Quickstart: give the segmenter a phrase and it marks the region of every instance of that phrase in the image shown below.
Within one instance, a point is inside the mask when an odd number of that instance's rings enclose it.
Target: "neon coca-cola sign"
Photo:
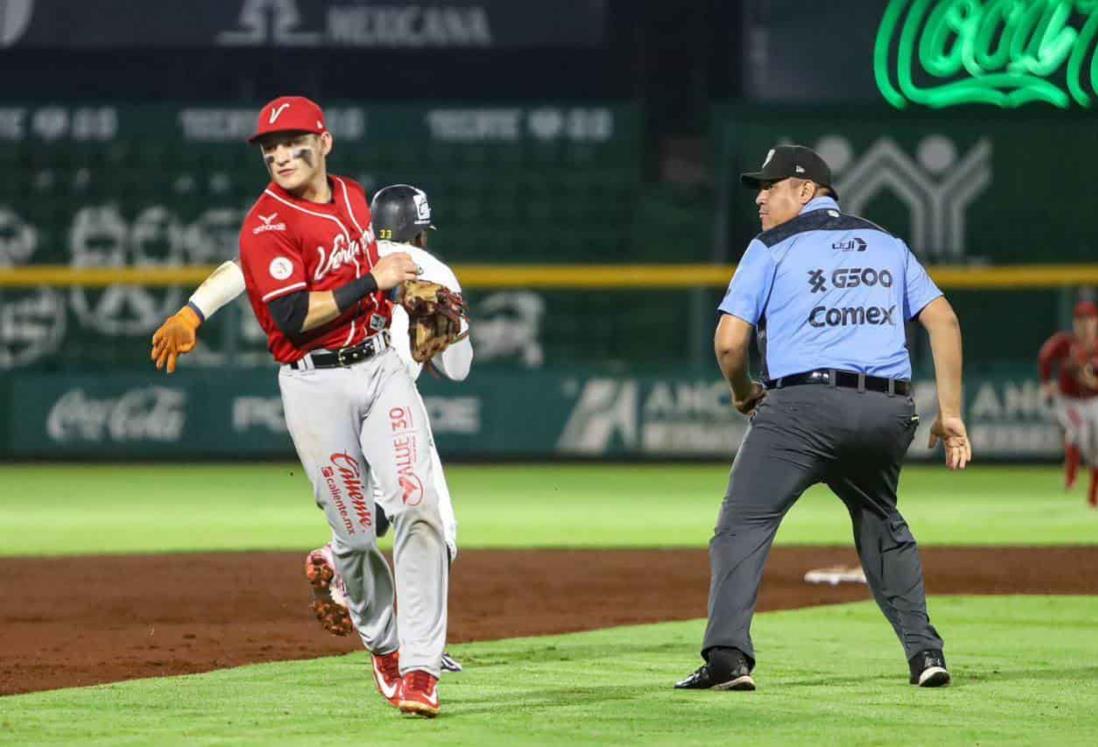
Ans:
[[[1011,108],[1039,101],[1061,108],[1092,106],[1098,80],[1098,0],[890,0],[878,29],[874,52],[874,71],[879,91],[892,106],[902,109],[910,104],[939,108],[968,104],[982,104]]]

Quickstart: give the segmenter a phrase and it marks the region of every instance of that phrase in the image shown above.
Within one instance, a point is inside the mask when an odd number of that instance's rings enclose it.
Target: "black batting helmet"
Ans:
[[[431,223],[431,209],[425,192],[411,185],[398,184],[384,187],[375,194],[371,204],[372,222],[376,239],[406,243],[410,242],[421,232],[429,228],[435,228]]]

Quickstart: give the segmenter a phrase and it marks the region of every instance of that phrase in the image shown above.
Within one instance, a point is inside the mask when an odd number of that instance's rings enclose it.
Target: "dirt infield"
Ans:
[[[0,560],[0,695],[156,676],[199,672],[257,662],[309,658],[359,650],[357,639],[329,637],[315,622],[307,605],[309,590],[303,579],[303,552]],[[574,631],[628,624],[704,617],[706,610],[709,559],[703,550],[660,551],[464,551],[455,565],[450,608],[450,641],[455,642]],[[1065,548],[926,549],[922,552],[930,594],[1098,594],[1098,547]],[[836,563],[855,563],[851,549],[779,548],[772,553],[758,604],[761,611],[867,599],[865,586],[820,587],[803,583],[806,570]]]

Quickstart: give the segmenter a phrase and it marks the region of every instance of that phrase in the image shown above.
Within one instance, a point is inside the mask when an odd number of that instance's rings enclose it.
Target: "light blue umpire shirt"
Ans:
[[[904,242],[867,220],[842,213],[832,197],[817,197],[806,204],[796,218],[762,233],[751,241],[718,308],[755,326],[764,367],[763,378],[774,379],[818,369],[836,369],[895,379],[911,379],[911,368],[905,333],[905,322],[917,316],[928,303],[943,295]]]

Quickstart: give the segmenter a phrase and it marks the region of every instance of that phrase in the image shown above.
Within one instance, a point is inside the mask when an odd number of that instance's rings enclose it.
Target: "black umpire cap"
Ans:
[[[833,197],[837,199],[838,195],[832,184],[832,177],[830,168],[820,155],[808,147],[797,145],[779,145],[769,150],[761,170],[755,172],[743,173],[740,177],[742,184],[752,189],[758,189],[764,185],[780,181],[787,178],[798,178],[810,180],[829,189]]]
[[[399,184],[385,187],[375,194],[370,207],[374,231],[377,238],[404,243],[409,243],[422,231],[435,228],[431,222],[431,209],[425,192],[411,185]]]

